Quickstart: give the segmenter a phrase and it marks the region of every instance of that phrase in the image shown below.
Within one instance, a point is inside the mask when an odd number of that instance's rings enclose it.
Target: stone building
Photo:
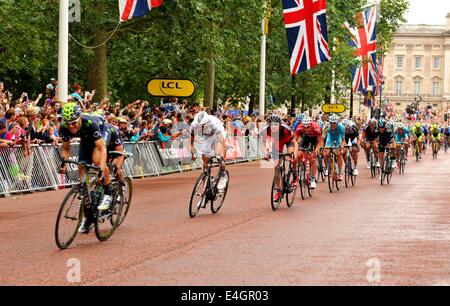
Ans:
[[[422,99],[422,103],[430,103],[437,109],[447,109],[450,105],[450,12],[446,18],[446,25],[441,26],[427,25],[405,25],[400,28],[395,35],[391,50],[385,59],[383,96],[389,98],[397,110],[404,110],[407,104],[410,104],[419,95]]]

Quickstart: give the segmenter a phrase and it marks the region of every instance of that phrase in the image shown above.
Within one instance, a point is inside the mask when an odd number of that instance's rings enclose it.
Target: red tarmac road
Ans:
[[[188,202],[195,179],[199,173],[194,172],[134,181],[133,208],[123,226],[105,243],[98,242],[93,234],[78,237],[69,250],[59,251],[54,241],[54,227],[59,204],[67,191],[37,193],[12,199],[0,199],[0,285],[72,285],[65,279],[71,267],[67,267],[68,259],[76,258],[81,264],[81,285],[337,285],[450,285],[450,156],[441,155],[438,160],[431,160],[428,154],[421,163],[409,162],[406,175],[394,175],[392,185],[381,187],[379,181],[370,179],[368,170],[362,168],[356,187],[330,195],[325,184],[320,184],[312,199],[303,201],[298,197],[293,208],[287,209],[285,203],[279,211],[272,212],[270,204],[270,190],[273,170],[260,168],[259,163],[230,165],[231,181],[228,197],[221,211],[215,216],[208,211],[201,211],[197,218],[189,219]]]

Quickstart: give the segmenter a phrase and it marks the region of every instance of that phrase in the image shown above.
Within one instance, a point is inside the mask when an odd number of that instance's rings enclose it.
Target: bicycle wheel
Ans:
[[[338,177],[338,173],[337,171],[338,169],[337,156],[336,159],[334,162],[334,166],[335,172],[333,176],[334,182],[336,189],[336,191],[339,191],[340,189]]]
[[[311,181],[312,173],[310,172],[307,176],[305,182],[306,180],[306,185],[309,197],[311,198],[312,196]]]
[[[131,203],[133,189],[132,182],[131,178],[127,177],[124,180],[125,186],[124,199],[123,204],[123,208],[121,214],[121,216],[119,216],[119,220],[117,224],[117,227],[121,226],[123,223],[128,213]],[[112,224],[116,223],[115,222],[113,217],[111,220]]]
[[[353,175],[353,170],[352,171],[351,177],[351,181],[353,188],[356,184],[357,178],[357,176]],[[353,165],[352,168],[353,169],[353,168],[356,169],[356,165]]]
[[[221,192],[220,193],[217,189],[216,192],[216,196],[215,201],[211,202],[211,210],[213,214],[216,214],[221,208],[225,200],[227,194],[229,183],[230,175],[229,177],[229,173],[226,169],[225,173],[227,177],[227,183],[225,189]]]
[[[302,200],[306,199],[305,198],[306,193],[305,186],[304,181],[305,183],[305,168],[306,168],[303,163],[304,162],[299,162],[298,165],[298,177],[299,175],[298,184],[299,184],[300,192]]]
[[[95,229],[95,233],[98,240],[103,242],[107,240],[111,237],[118,225],[122,211],[124,206],[123,204],[124,198],[122,189],[118,182],[111,182],[112,195],[111,208],[108,210],[103,212],[97,211],[94,215],[96,216]]]
[[[291,208],[294,204],[297,188],[293,186],[295,175],[294,177],[293,169],[291,169],[288,174],[287,179],[287,184],[286,188],[287,190],[286,199],[286,203],[289,208]]]
[[[63,201],[61,205],[58,213],[57,220],[55,228],[55,240],[58,247],[62,250],[67,249],[75,239],[82,220],[84,215],[84,205],[79,198],[79,187],[73,187],[66,196]],[[83,201],[87,198],[82,197]]]
[[[348,188],[351,182],[352,170],[351,160],[350,156],[347,156],[345,160],[345,187]]]
[[[193,218],[197,215],[199,210],[201,207],[206,201],[206,191],[207,175],[206,173],[202,173],[198,178],[194,186],[194,188],[190,198],[189,213],[190,217]]]
[[[283,187],[277,187],[277,182],[282,185],[284,184],[284,180],[283,175],[281,168],[278,168],[275,173],[272,185],[271,196],[271,204],[273,211],[275,211],[279,209],[282,200],[284,195],[283,192]],[[277,193],[281,193],[278,199],[276,201],[275,197]]]
[[[370,154],[370,161],[371,171],[371,175],[372,179],[376,177],[376,165],[373,151],[371,151]]]
[[[335,172],[334,165],[334,161],[332,161],[332,157],[329,158],[328,167],[328,184],[330,193],[333,193],[334,191],[334,185],[335,187],[334,180]]]

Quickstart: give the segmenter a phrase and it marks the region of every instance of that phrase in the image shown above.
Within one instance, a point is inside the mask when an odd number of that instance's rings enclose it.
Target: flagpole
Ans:
[[[260,117],[264,117],[265,113],[265,109],[266,87],[266,45],[267,41],[266,37],[268,24],[267,13],[267,9],[268,9],[266,0],[264,0],[264,16],[262,19],[262,27],[261,48],[261,52],[260,75],[260,82],[259,105],[259,111]]]
[[[59,15],[59,38],[58,61],[58,96],[59,102],[65,103],[67,102],[68,86],[68,66],[69,44],[69,0],[60,0]]]

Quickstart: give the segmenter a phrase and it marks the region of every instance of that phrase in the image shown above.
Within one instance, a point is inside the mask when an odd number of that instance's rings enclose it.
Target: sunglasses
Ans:
[[[74,121],[66,123],[70,126],[76,126],[78,124],[78,120],[76,120]]]

